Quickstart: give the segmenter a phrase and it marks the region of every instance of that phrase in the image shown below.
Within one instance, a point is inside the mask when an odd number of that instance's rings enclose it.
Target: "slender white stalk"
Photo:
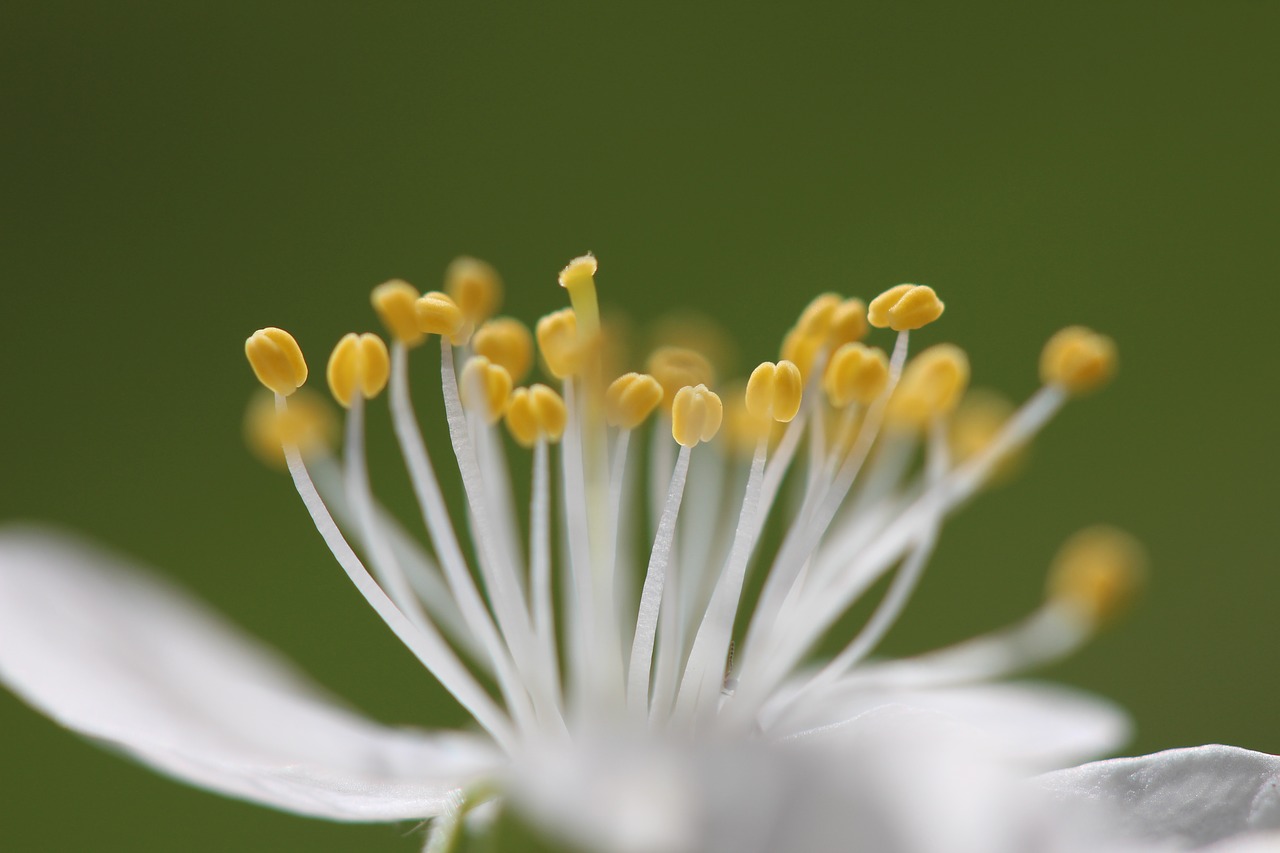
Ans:
[[[597,629],[594,619],[592,573],[589,535],[584,522],[586,515],[586,496],[581,427],[581,411],[577,403],[577,383],[573,377],[566,377],[563,388],[568,418],[561,446],[561,461],[566,518],[581,521],[566,524],[570,586],[573,592],[569,598],[566,607],[571,649],[570,662],[573,668],[572,686],[578,711],[593,696],[598,697],[598,685],[593,684],[591,660]]]
[[[528,702],[509,650],[505,645],[482,599],[462,554],[425,446],[409,395],[408,382],[407,349],[397,341],[394,346],[390,382],[390,400],[394,427],[424,519],[449,585],[465,620],[487,652],[507,704],[518,708]]]
[[[500,630],[513,654],[518,669],[527,670],[526,653],[530,646],[531,634],[527,607],[512,566],[501,560],[497,545],[484,482],[470,437],[466,418],[459,395],[452,346],[447,338],[441,337],[441,371],[444,405],[450,435],[470,510],[479,564]]]
[[[320,497],[296,447],[287,444],[284,448],[287,465],[297,490],[318,531],[333,555],[358,590],[393,632],[460,702],[480,725],[508,752],[514,751],[516,739],[509,720],[488,695],[480,689],[438,634],[425,632],[414,624],[400,611],[372,577],[346,541]],[[287,411],[286,398],[276,395],[277,410]]]
[[[688,717],[709,706],[723,685],[723,673],[747,567],[756,541],[755,531],[768,444],[767,439],[761,439],[756,447],[730,556],[722,571],[694,640],[678,695],[676,710],[677,717]]]
[[[659,614],[662,603],[665,577],[689,465],[691,448],[682,446],[677,457],[666,500],[660,519],[642,590],[630,660],[627,697],[630,710],[640,720],[648,715],[650,675]]]
[[[948,467],[948,456],[944,423],[936,419],[930,429],[928,472],[927,481],[935,496],[928,506],[930,521],[924,528],[915,546],[903,562],[884,597],[865,626],[843,650],[826,664],[799,695],[819,691],[843,676],[864,660],[876,647],[896,622],[916,589],[936,545],[941,527],[940,496],[935,489]]]
[[[558,694],[559,668],[553,610],[550,541],[550,508],[549,451],[546,439],[540,435],[534,448],[531,494],[530,525],[530,557],[531,573],[530,580],[534,630],[544,660],[543,664],[551,674]]]

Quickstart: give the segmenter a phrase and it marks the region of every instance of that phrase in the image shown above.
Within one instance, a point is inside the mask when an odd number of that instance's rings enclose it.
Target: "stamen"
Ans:
[[[273,326],[255,331],[245,342],[246,356],[258,380],[271,391],[286,397],[292,394],[305,383],[308,373],[306,362],[296,341],[288,332]]]
[[[1116,346],[1111,339],[1080,326],[1074,326],[1061,330],[1046,343],[1041,356],[1040,369],[1042,381],[1048,385],[1059,385],[1075,396],[1089,393],[1107,383],[1115,373],[1117,360]]]
[[[371,303],[382,322],[391,334],[393,339],[409,347],[418,346],[426,337],[420,329],[416,303],[420,296],[416,288],[404,281],[399,279],[386,282],[374,288],[371,294]]]
[[[481,325],[472,338],[471,345],[475,353],[506,369],[515,383],[520,383],[527,377],[533,362],[533,338],[527,327],[518,320],[508,317],[499,317]]]
[[[386,385],[390,371],[388,351],[382,340],[375,335],[349,333],[341,339],[333,351],[329,360],[326,373],[328,384],[335,399],[345,408],[351,408],[354,399],[371,399],[379,394]]]
[[[298,447],[301,454],[305,456],[331,448],[336,440],[338,427],[331,407],[316,394],[301,388],[293,397],[289,409],[283,414],[276,410],[273,393],[266,391],[255,394],[246,410],[244,424],[244,437],[249,448],[264,464],[280,469],[286,467],[281,445],[290,444]]]
[[[459,309],[464,320],[473,325],[478,325],[493,316],[501,305],[503,296],[502,281],[495,269],[484,261],[465,256],[454,259],[446,269],[444,289]]]
[[[320,534],[333,555],[357,588],[393,632],[460,702],[480,725],[484,728],[509,752],[514,751],[517,742],[508,720],[489,696],[482,691],[437,633],[423,631],[409,620],[380,588],[351,549],[322,502],[295,447],[285,447],[287,464],[297,489]],[[277,395],[277,405],[282,411],[288,409],[285,395]]]
[[[1078,532],[1062,546],[1052,565],[1048,582],[1048,595],[1051,603],[1074,611],[1090,626],[1105,625],[1115,620],[1119,614],[1128,608],[1141,588],[1145,577],[1146,554],[1143,548],[1133,537],[1115,528],[1099,525]]]
[[[761,421],[790,422],[796,415],[800,408],[803,386],[800,372],[795,364],[786,360],[781,360],[776,364],[769,362],[762,363],[751,374],[746,391],[745,400],[748,412]]]
[[[832,406],[838,409],[844,409],[854,402],[867,406],[881,396],[889,381],[889,366],[887,357],[882,350],[852,342],[839,346],[829,360],[823,378],[823,387]]]
[[[919,329],[937,320],[943,312],[945,307],[931,287],[920,285],[903,284],[890,289],[873,300],[868,307],[868,319],[871,325],[880,328],[890,328],[899,332]]]
[[[481,418],[488,424],[494,424],[500,419],[505,411],[512,392],[512,378],[505,368],[491,362],[485,356],[474,356],[467,361],[462,372],[460,387],[462,405],[470,412]]]
[[[438,335],[449,340],[455,345],[461,345],[469,339],[472,327],[456,303],[445,293],[431,291],[419,298],[415,304],[419,330],[428,335]]]
[[[670,412],[676,396],[682,388],[701,385],[708,386],[714,382],[715,374],[713,366],[703,355],[692,349],[672,346],[665,346],[657,349],[647,358],[646,367],[647,373],[655,378],[663,390],[663,406],[665,411]]]
[[[565,380],[579,372],[582,368],[584,360],[584,352],[579,339],[576,316],[573,309],[562,309],[542,317],[537,323],[535,332],[541,356],[547,372],[558,379]]]

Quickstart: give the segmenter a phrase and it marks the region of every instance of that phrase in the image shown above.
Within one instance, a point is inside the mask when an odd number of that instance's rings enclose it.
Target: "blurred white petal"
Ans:
[[[1240,847],[1229,844],[1212,849],[1227,851],[1253,849],[1247,833],[1280,829],[1280,757],[1227,746],[1213,745],[1171,750],[1141,757],[1106,760],[1048,774],[1036,780],[1063,808],[1089,807],[1103,812],[1117,833],[1136,839],[1176,844],[1180,847],[1199,846],[1235,838]]]
[[[431,735],[381,726],[341,706],[280,657],[162,580],[63,534],[11,528],[0,533],[0,677],[16,693],[66,727],[120,749],[148,765],[201,787],[310,816],[355,821],[429,817],[448,805],[450,792],[494,766],[494,752],[486,740],[462,734]]]
[[[1009,759],[1040,769],[1059,768],[1115,751],[1129,739],[1131,728],[1128,715],[1115,704],[1089,694],[1059,686],[1030,682],[985,684],[969,686],[910,690],[876,687],[855,676],[834,684],[817,696],[799,702],[768,730],[775,737],[821,737],[846,725],[873,710],[889,707],[936,712],[972,728],[987,744]]]

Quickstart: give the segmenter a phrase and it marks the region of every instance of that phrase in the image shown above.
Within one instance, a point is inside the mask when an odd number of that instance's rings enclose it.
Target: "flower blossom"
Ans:
[[[468,814],[489,803],[508,804],[574,843],[615,850],[1018,850],[1029,831],[1062,846],[1014,778],[1109,753],[1127,738],[1127,717],[1109,703],[1065,688],[1003,679],[1070,653],[1123,609],[1141,581],[1141,552],[1127,536],[1109,528],[1088,529],[1064,545],[1051,570],[1046,602],[1022,622],[935,652],[889,661],[872,657],[918,585],[949,513],[976,495],[1066,402],[1107,382],[1117,361],[1110,339],[1078,326],[1052,337],[1041,355],[1042,388],[1015,411],[965,403],[970,364],[961,348],[942,343],[909,357],[910,333],[939,320],[945,306],[929,286],[899,285],[867,303],[826,293],[814,299],[785,338],[779,361],[761,363],[733,395],[719,386],[708,358],[679,346],[657,349],[642,371],[613,375],[597,301],[595,257],[573,260],[558,277],[572,304],[528,327],[498,316],[502,285],[489,265],[463,258],[449,269],[444,291],[422,294],[401,280],[378,286],[371,301],[392,342],[370,333],[345,335],[331,353],[325,379],[346,416],[341,460],[329,455],[314,402],[299,392],[309,367],[293,335],[271,326],[249,337],[245,354],[273,401],[253,414],[254,439],[274,439],[304,506],[336,561],[375,612],[475,722],[465,732],[388,728],[344,708],[281,659],[163,581],[68,535],[15,526],[0,533],[0,676],[15,692],[59,722],[184,782],[299,814],[344,821],[432,820],[427,849],[449,849]],[[377,501],[365,462],[365,408],[385,390],[429,548]],[[410,395],[410,354],[437,338],[442,406],[467,505],[465,520],[451,519],[434,469],[444,452],[426,446]],[[1104,762],[1041,777],[1039,793],[1076,808],[1088,800],[1123,800],[1136,786],[1131,766]],[[1252,753],[1214,775],[1237,802],[1249,785],[1275,793],[1275,765]],[[1274,824],[1274,795],[1258,813],[1221,817],[1215,829],[1184,834],[1195,844]],[[1155,780],[1135,845],[1168,822],[1159,811],[1190,796],[1173,780]],[[838,637],[841,618],[886,577],[887,587],[865,625],[851,637]],[[513,450],[533,456],[528,513],[519,512],[508,457]],[[863,343],[870,326],[895,333],[888,352]],[[553,384],[527,384],[536,353]],[[782,519],[780,544],[765,548],[768,519]],[[816,661],[815,649],[841,639],[838,653]],[[1195,765],[1186,755],[1158,765]]]

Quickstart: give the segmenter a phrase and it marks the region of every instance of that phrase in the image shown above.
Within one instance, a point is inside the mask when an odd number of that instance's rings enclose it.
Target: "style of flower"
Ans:
[[[449,849],[464,816],[486,802],[508,803],[569,840],[614,850],[964,850],[1019,849],[1018,832],[1039,831],[1035,809],[1012,810],[1009,772],[1056,768],[1115,749],[1127,735],[1126,717],[1104,701],[1053,686],[997,681],[1071,652],[1123,607],[1140,582],[1141,553],[1127,536],[1105,527],[1086,531],[1065,545],[1053,567],[1046,603],[1020,624],[913,659],[871,659],[918,584],[948,513],[974,496],[1067,400],[1105,384],[1116,364],[1110,339],[1076,326],[1057,334],[1041,353],[1042,388],[1015,412],[963,404],[970,368],[962,349],[943,343],[908,359],[910,333],[939,319],[944,305],[929,286],[898,285],[867,304],[827,293],[813,300],[784,340],[781,360],[758,365],[741,391],[722,402],[709,360],[689,348],[659,348],[643,372],[611,376],[596,295],[596,259],[585,255],[559,274],[572,305],[536,323],[537,352],[560,388],[523,383],[534,363],[534,335],[516,319],[495,317],[502,286],[489,265],[463,258],[447,271],[445,291],[422,294],[400,280],[378,286],[371,299],[393,342],[368,334],[344,336],[328,360],[328,387],[347,413],[341,462],[328,455],[315,405],[298,392],[309,371],[294,337],[275,327],[258,331],[245,342],[249,364],[275,400],[253,416],[255,439],[274,436],[303,503],[337,562],[381,619],[471,716],[476,730],[449,732],[385,728],[343,708],[281,660],[166,583],[65,534],[15,527],[0,533],[0,676],[15,692],[62,724],[200,787],[305,815],[346,821],[432,820],[428,849]],[[464,526],[451,520],[410,398],[409,353],[437,336],[444,416],[468,504]],[[375,500],[365,461],[365,406],[388,386],[393,427],[418,499],[430,551]],[[1101,763],[1044,777],[1043,790],[1066,802],[1090,792],[1130,790],[1147,765]],[[855,603],[885,576],[893,577],[869,621],[833,657],[813,666],[813,651]],[[517,511],[500,420],[533,460],[527,521]],[[1227,793],[1274,784],[1275,765],[1247,753],[1258,771]],[[1172,781],[1150,781],[1152,812],[1186,794]],[[777,550],[762,554],[762,531],[773,514],[787,518]],[[868,325],[897,333],[890,353],[862,344]],[[645,506],[654,520],[643,568],[634,558]],[[1241,825],[1268,827],[1275,796]],[[1218,830],[1186,836],[1200,843],[1235,831],[1225,818]],[[1184,757],[1142,759],[1162,768],[1196,763]],[[652,420],[645,461],[632,440]],[[760,593],[744,594],[754,565]],[[557,493],[562,524],[550,522]]]

